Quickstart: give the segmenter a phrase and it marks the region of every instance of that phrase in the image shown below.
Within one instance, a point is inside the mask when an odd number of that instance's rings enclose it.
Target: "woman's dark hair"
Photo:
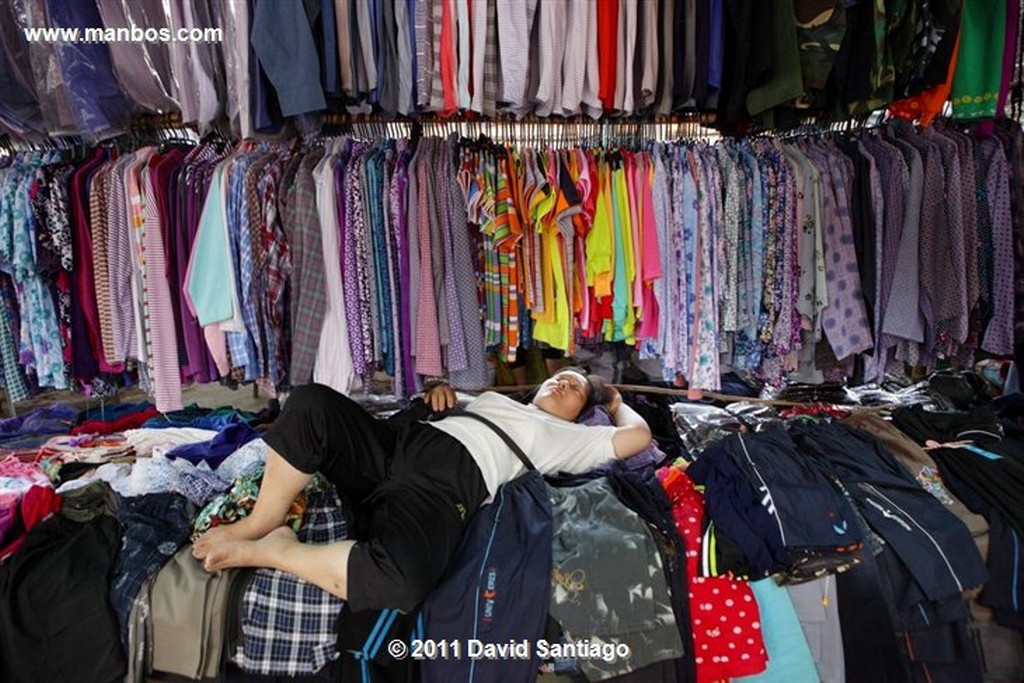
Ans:
[[[574,372],[585,377],[588,383],[589,391],[586,401],[580,413],[581,415],[595,405],[607,404],[609,391],[608,386],[604,378],[598,375],[589,375],[585,369],[577,366],[567,366],[558,369],[555,374],[557,374],[568,371]]]

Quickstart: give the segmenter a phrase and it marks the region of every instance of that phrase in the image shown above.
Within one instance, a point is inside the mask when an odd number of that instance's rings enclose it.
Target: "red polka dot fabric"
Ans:
[[[722,577],[702,577],[700,564],[704,510],[703,494],[696,489],[691,479],[678,467],[669,467],[658,471],[658,477],[672,504],[675,523],[686,544],[690,612],[698,683],[707,683],[760,673],[766,669],[768,659],[761,630],[759,611],[748,582]]]

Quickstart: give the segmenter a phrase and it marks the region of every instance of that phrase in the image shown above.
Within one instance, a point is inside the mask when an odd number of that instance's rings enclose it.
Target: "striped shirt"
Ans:
[[[111,163],[102,167],[93,175],[90,191],[90,231],[91,229],[94,282],[100,329],[102,347],[99,351],[101,367],[110,363],[115,354],[113,339],[113,324],[110,286],[107,259],[108,223],[109,219],[108,200],[108,190],[111,168]]]
[[[149,371],[152,379],[156,406],[162,413],[182,409],[182,399],[176,330],[162,234],[161,223],[164,218],[159,207],[151,164],[147,162],[141,169],[140,182],[143,200],[142,213],[144,223],[142,240],[144,257],[144,290],[146,297],[143,310]],[[155,155],[151,160],[160,162]]]
[[[111,337],[110,349],[103,348],[109,362],[121,362],[135,355],[135,313],[132,289],[132,253],[128,221],[128,213],[124,174],[132,159],[131,154],[114,163],[109,170],[108,195],[107,236],[105,253],[107,264],[105,271],[108,282],[108,290],[110,299]]]
[[[433,90],[432,86],[435,67],[433,32],[434,16],[432,6],[432,0],[415,0],[414,24],[416,64],[416,88],[417,92],[416,105],[422,109],[430,106]]]

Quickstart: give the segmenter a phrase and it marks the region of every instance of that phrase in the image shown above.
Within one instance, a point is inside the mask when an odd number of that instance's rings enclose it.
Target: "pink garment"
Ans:
[[[662,276],[662,255],[658,252],[657,231],[654,221],[654,199],[650,187],[651,183],[650,162],[646,155],[638,155],[639,166],[637,187],[641,198],[640,223],[641,238],[637,251],[640,257],[640,266],[637,270],[636,282],[640,288],[640,297],[636,300],[641,312],[637,324],[637,339],[658,339],[658,323],[659,311],[657,299],[654,295],[654,281]]]
[[[223,377],[227,377],[231,371],[227,347],[226,336],[225,332],[220,329],[218,324],[214,324],[203,327],[204,338],[210,355],[213,360],[219,375]]]
[[[442,115],[452,115],[458,111],[458,102],[456,80],[457,65],[456,60],[454,23],[455,23],[455,11],[451,0],[434,0],[442,3],[442,20],[440,36],[440,58],[441,80],[443,91],[443,106]]]
[[[182,409],[182,391],[175,322],[170,285],[167,278],[168,269],[161,229],[162,217],[153,180],[156,175],[156,167],[163,159],[158,156],[152,156],[140,178],[144,200],[143,214],[145,226],[143,241],[145,278],[148,301],[143,310],[143,327],[147,345],[147,358],[151,381],[153,382],[155,404],[160,413]]]
[[[642,279],[648,282],[652,282],[662,276],[661,254],[654,215],[654,206],[652,189],[653,173],[653,166],[648,155],[644,152],[641,156],[644,165],[640,177],[640,187],[643,194],[643,214],[642,218],[643,240]]]
[[[591,177],[589,160],[582,149],[576,149],[579,172],[579,178],[576,184],[576,188],[581,200],[582,233],[578,230],[574,240],[576,255],[576,272],[574,276],[578,278],[577,286],[581,305],[578,316],[580,329],[590,329],[590,298],[586,283],[586,261],[584,240],[593,223],[593,212],[594,202],[590,194],[596,191]]]
[[[22,462],[19,458],[9,455],[0,461],[0,477],[15,479],[25,479],[28,483],[26,487],[32,484],[47,485],[50,483],[48,478],[40,466],[35,463]]]
[[[644,154],[644,168],[641,185],[643,193],[643,267],[640,274],[643,284],[643,318],[639,325],[644,339],[657,339],[660,331],[660,310],[657,298],[654,294],[654,282],[662,277],[662,247],[657,240],[657,224],[654,220],[654,196],[651,187],[654,181],[652,164],[648,156]]]

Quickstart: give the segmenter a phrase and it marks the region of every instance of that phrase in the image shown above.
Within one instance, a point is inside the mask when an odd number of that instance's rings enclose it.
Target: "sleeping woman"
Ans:
[[[430,421],[408,421],[400,425],[371,416],[361,405],[327,387],[313,384],[294,389],[282,413],[264,437],[269,447],[261,489],[252,513],[236,523],[212,528],[195,541],[192,552],[208,572],[233,567],[269,567],[294,574],[347,601],[352,611],[388,608],[411,612],[438,583],[474,511],[491,499],[499,487],[521,475],[526,468],[494,429],[469,416],[454,414]],[[622,401],[617,390],[575,368],[564,368],[543,383],[528,405],[494,392],[484,392],[465,407],[506,431],[542,474],[584,472],[615,458],[629,458],[650,444],[651,433],[646,421]],[[319,471],[358,509],[358,539],[319,545],[301,543],[283,522],[291,502]],[[456,405],[456,393],[445,383],[428,387],[423,400],[439,416]],[[574,422],[587,407],[604,403],[613,417],[614,426],[585,426]]]

